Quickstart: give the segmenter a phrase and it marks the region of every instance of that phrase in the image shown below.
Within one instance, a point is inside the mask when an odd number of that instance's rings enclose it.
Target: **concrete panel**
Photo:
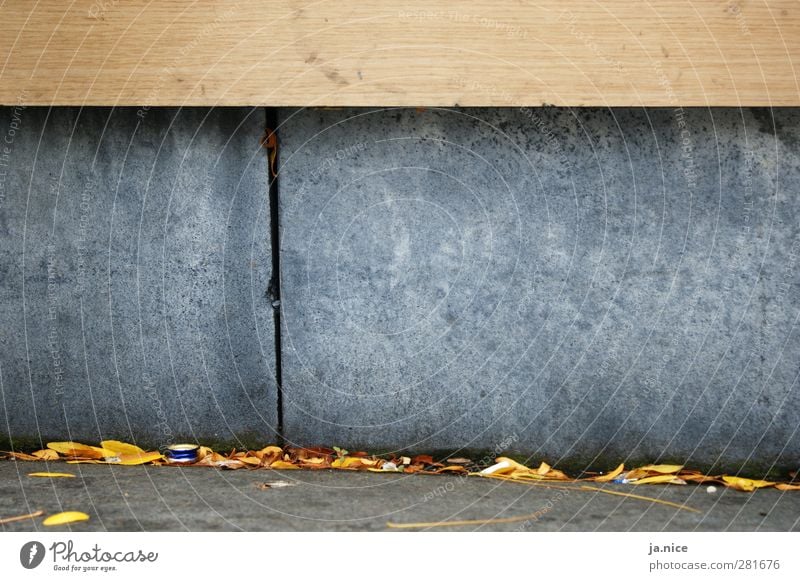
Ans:
[[[264,125],[264,109],[151,109],[5,108],[0,111],[0,140],[5,138],[0,213],[0,332],[2,404],[0,441],[35,447],[41,440],[69,438],[89,442],[114,437],[152,446],[187,440],[233,443],[274,440],[276,393],[274,377],[274,329],[269,302],[265,296],[271,269],[265,154],[258,144]]]
[[[713,470],[745,465],[750,472],[795,465],[800,455],[798,260],[800,253],[800,110],[676,109],[547,109],[287,110],[282,113],[281,230],[283,321],[282,333],[286,428],[289,441],[384,449],[511,451],[574,466],[677,459]]]

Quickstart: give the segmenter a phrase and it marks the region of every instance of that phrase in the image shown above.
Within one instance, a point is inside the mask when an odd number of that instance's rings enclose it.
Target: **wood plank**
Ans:
[[[660,1],[580,0],[569,2],[550,0],[478,0],[457,4],[443,0],[410,0],[397,4],[378,0],[340,1],[269,0],[260,2],[113,0],[6,0],[0,9],[0,103],[39,105],[164,105],[367,106],[384,105],[475,106],[538,106],[544,104],[572,106],[765,106],[800,105],[800,4],[795,0]]]

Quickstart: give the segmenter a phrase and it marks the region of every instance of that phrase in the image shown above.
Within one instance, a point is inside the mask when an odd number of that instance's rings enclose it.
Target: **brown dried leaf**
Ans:
[[[463,466],[455,465],[447,466],[437,469],[431,472],[438,474],[447,472],[460,473],[467,473],[468,471]]]
[[[16,460],[33,461],[39,461],[40,458],[29,454],[18,452],[4,452],[8,458],[11,458]]]

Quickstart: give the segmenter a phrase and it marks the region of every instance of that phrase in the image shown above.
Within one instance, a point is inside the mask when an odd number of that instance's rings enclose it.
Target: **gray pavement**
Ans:
[[[325,471],[220,470],[202,467],[114,466],[50,464],[49,470],[76,474],[76,478],[45,479],[28,477],[28,473],[47,469],[46,463],[0,462],[0,518],[41,510],[49,514],[64,510],[80,510],[91,515],[90,521],[72,525],[73,531],[388,531],[387,522],[401,523],[498,518],[537,515],[522,522],[441,528],[450,531],[779,531],[800,530],[800,493],[762,490],[752,494],[720,489],[713,495],[696,486],[642,487],[605,485],[606,490],[641,494],[699,509],[699,513],[583,489],[574,484],[545,488],[478,478],[440,475],[405,475]],[[3,531],[44,530],[39,519],[2,526]],[[291,486],[261,489],[262,482],[287,481]]]

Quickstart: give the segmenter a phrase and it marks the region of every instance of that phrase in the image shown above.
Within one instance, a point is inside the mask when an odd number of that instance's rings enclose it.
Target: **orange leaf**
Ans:
[[[32,461],[38,461],[41,459],[36,456],[24,453],[18,452],[3,452],[8,456],[6,457],[12,458],[17,460]]]
[[[800,484],[784,483],[780,483],[775,485],[775,488],[783,491],[800,490]]]
[[[452,465],[450,466],[446,466],[438,469],[432,472],[437,474],[447,472],[463,473],[467,473],[467,469],[462,466],[456,465]]]
[[[54,450],[48,449],[42,449],[44,450],[39,450],[32,453],[32,455],[41,460],[55,461],[59,459],[58,453]]]

